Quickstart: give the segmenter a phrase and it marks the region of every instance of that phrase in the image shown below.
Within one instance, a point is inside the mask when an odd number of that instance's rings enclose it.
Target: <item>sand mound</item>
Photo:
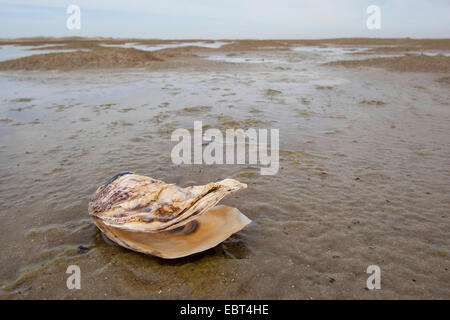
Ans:
[[[437,80],[436,81],[442,84],[449,85],[450,85],[450,77],[444,77],[440,78]]]
[[[442,55],[431,56],[425,55],[406,55],[400,57],[378,58],[374,58],[362,60],[336,61],[324,64],[328,66],[362,67],[369,67],[384,68],[392,71],[409,72],[450,72],[450,57]]]
[[[0,70],[64,70],[83,69],[116,68],[121,67],[126,68],[143,67],[154,61],[160,61],[164,60],[152,54],[152,53],[131,48],[106,48],[98,47],[88,51],[82,51],[55,53],[35,55],[8,61],[0,62]]]
[[[26,50],[78,50],[73,52],[61,52],[35,55],[14,60],[0,62],[0,70],[66,70],[87,69],[136,68],[147,67],[153,70],[172,68],[204,68],[231,67],[231,63],[220,61],[209,61],[200,57],[206,52],[225,52],[231,56],[246,51],[274,51],[289,50],[296,46],[319,46],[326,47],[330,45],[359,46],[382,46],[368,48],[363,54],[391,53],[432,50],[450,50],[450,39],[388,39],[354,38],[310,40],[230,40],[222,39],[216,41],[227,41],[228,43],[219,48],[211,48],[195,46],[187,46],[168,48],[150,52],[131,48],[106,47],[102,45],[120,45],[131,43],[138,45],[178,44],[200,41],[195,39],[177,40],[145,39],[82,38],[78,37],[56,38],[40,38],[0,39],[0,45],[36,46]],[[386,68],[392,70],[401,71],[444,72],[449,70],[449,57],[438,56],[434,57],[419,55],[408,55],[404,57],[378,58],[359,61],[335,61],[328,65],[341,65],[351,67],[366,66]],[[350,54],[361,54],[359,51]]]

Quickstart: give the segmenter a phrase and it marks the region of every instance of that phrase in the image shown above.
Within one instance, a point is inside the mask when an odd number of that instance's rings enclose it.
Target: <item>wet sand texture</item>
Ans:
[[[118,65],[124,68],[141,67],[145,66],[152,61],[161,61],[161,59],[156,57],[151,53],[134,49],[114,48],[96,48],[87,52],[82,51],[58,53],[52,53],[40,55],[35,55],[10,61],[0,62],[0,70],[56,70],[85,69],[93,69],[116,68]]]
[[[129,43],[152,46],[194,42],[188,41],[125,39],[42,38],[38,39],[1,40],[1,44],[16,45],[13,51],[30,45],[61,46],[78,52],[59,52],[0,63],[0,238],[0,298],[9,299],[435,299],[450,299],[450,142],[449,138],[450,102],[448,58],[450,40],[410,39],[234,40],[218,48],[185,47],[148,51],[125,48],[102,48],[102,44],[121,45]],[[185,187],[233,177],[249,186],[220,203],[237,208],[253,222],[211,249],[183,258],[166,260],[128,250],[110,241],[92,222],[88,214],[88,202],[99,183],[121,171],[133,171]],[[280,129],[280,171],[274,176],[260,176],[260,165],[174,165],[171,160],[171,134],[178,127],[192,131],[195,121],[202,121],[203,128]],[[68,265],[80,266],[82,290],[69,290],[66,286]],[[367,290],[367,269],[371,264],[381,267],[381,290]],[[25,54],[40,53],[33,49]]]
[[[32,39],[0,40],[0,45],[33,46],[45,46],[38,49],[59,50],[75,49],[80,51],[42,54],[12,60],[0,62],[0,70],[69,70],[92,69],[131,68],[142,68],[159,69],[176,68],[188,66],[199,67],[206,65],[222,65],[218,62],[208,61],[202,61],[197,55],[206,52],[233,52],[262,50],[267,51],[279,50],[284,51],[296,46],[331,46],[335,45],[348,46],[382,46],[380,47],[370,48],[365,52],[355,52],[359,54],[374,54],[391,52],[406,54],[411,51],[438,50],[450,50],[450,41],[446,39],[371,39],[365,38],[343,39],[307,40],[225,40],[224,45],[219,48],[207,48],[195,46],[189,46],[164,49],[151,52],[132,48],[104,47],[102,45],[112,46],[133,43],[137,45],[160,45],[176,43],[180,44],[198,41],[194,40],[174,41],[134,39],[123,39],[119,40],[95,38],[30,38]],[[430,72],[449,72],[449,58],[445,56],[430,57],[425,55],[406,55],[402,57],[376,58],[360,61],[337,61],[330,64],[351,67],[365,66],[386,68],[397,71]],[[229,53],[230,57],[236,53]]]
[[[433,56],[408,54],[401,57],[379,58],[374,58],[362,60],[338,61],[327,63],[328,66],[341,66],[354,68],[355,67],[372,67],[385,68],[392,71],[407,72],[450,72],[450,56],[439,55]]]

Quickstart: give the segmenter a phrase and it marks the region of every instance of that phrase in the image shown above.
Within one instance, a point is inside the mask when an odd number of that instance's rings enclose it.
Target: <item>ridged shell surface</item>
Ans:
[[[129,231],[150,232],[158,232],[170,230],[181,226],[193,220],[214,206],[226,195],[246,187],[247,185],[233,179],[228,179],[199,186],[192,186],[184,188],[149,177],[127,172],[118,174],[97,189],[96,193],[92,196],[89,205],[89,213],[92,218],[101,220],[105,225]]]

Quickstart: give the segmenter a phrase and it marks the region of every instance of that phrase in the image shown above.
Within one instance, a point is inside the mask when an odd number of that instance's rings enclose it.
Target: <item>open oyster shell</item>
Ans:
[[[108,238],[122,246],[133,250],[166,258],[178,258],[208,249],[215,246],[248,224],[250,220],[237,209],[224,206],[213,207],[226,195],[246,187],[246,185],[232,179],[226,179],[215,183],[211,183],[201,186],[194,186],[183,188],[162,181],[128,172],[118,173],[105,184],[99,187],[89,203],[89,213],[95,224]]]

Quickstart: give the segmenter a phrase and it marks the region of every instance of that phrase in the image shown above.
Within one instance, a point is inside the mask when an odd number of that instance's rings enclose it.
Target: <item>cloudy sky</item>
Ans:
[[[176,39],[187,38],[317,38],[344,37],[379,37],[450,38],[450,0],[257,0],[68,0],[0,0],[0,37],[5,38],[39,36],[94,36],[119,37],[164,38]],[[378,5],[381,10],[381,30],[370,30],[365,26],[368,15],[365,11],[369,5]],[[77,4],[81,10],[81,30],[67,30],[66,21],[70,15],[65,12],[70,4]]]

